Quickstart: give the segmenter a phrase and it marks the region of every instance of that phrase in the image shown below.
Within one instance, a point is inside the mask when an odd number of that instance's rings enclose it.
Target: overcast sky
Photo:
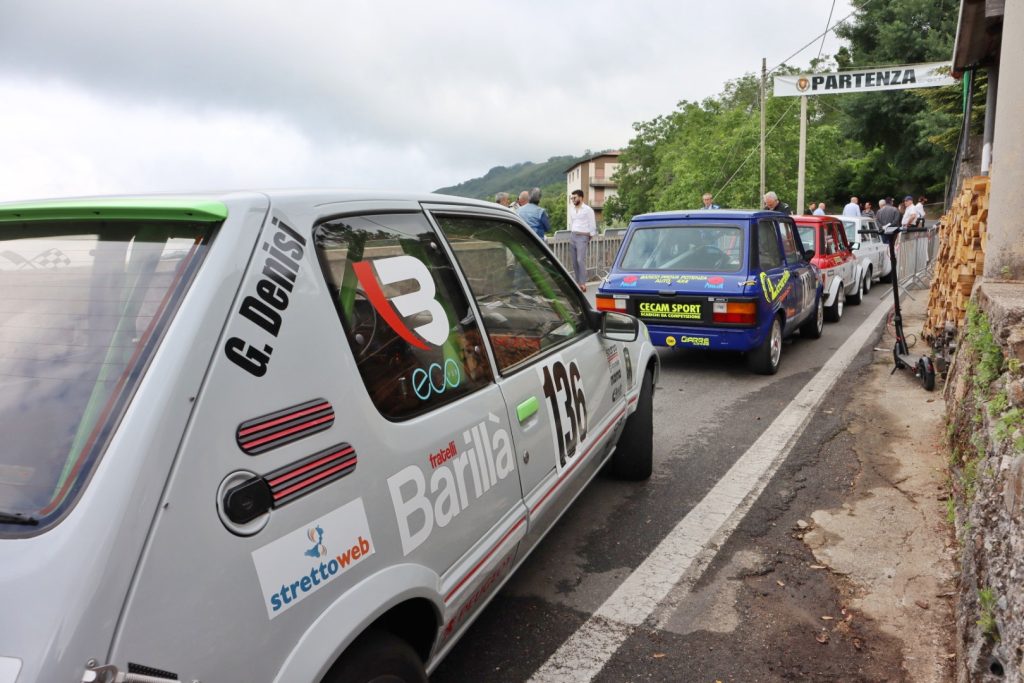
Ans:
[[[515,3],[455,1],[249,0],[0,0],[0,201],[69,195],[310,186],[428,191],[483,175],[490,167],[625,146],[632,134],[632,123],[671,112],[679,100],[698,100],[718,94],[726,80],[759,71],[762,56],[773,67],[824,31],[832,0],[717,0],[711,3],[676,0],[524,0]],[[788,62],[803,69],[818,54],[818,42]],[[835,0],[832,23],[850,14],[849,0]],[[840,43],[830,34],[823,51],[833,54]]]

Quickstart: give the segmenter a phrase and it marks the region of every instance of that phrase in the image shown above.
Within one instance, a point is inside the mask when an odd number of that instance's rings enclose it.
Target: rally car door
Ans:
[[[777,224],[781,239],[786,266],[790,274],[790,289],[786,292],[784,303],[788,325],[794,325],[815,313],[817,284],[814,272],[804,255],[798,232],[793,223],[780,219]]]
[[[578,289],[548,250],[532,235],[516,222],[476,216],[438,215],[437,220],[447,237],[471,288],[499,375],[498,383],[509,410],[517,455],[524,500],[529,511],[530,527],[522,550],[527,551],[554,521],[596,471],[625,420],[624,379],[619,365],[617,348],[590,328],[586,303]]]
[[[791,320],[788,313],[789,309],[798,310],[802,296],[799,278],[794,278],[787,266],[783,254],[778,233],[778,223],[771,219],[758,220],[757,231],[758,263],[761,272],[759,276],[762,294],[774,312],[781,306],[787,311],[787,320]]]

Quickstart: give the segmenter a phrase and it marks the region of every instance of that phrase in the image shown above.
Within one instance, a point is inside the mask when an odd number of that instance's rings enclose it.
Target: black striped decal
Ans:
[[[335,417],[334,409],[326,399],[316,399],[244,422],[237,428],[236,439],[239,446],[248,455],[256,455],[327,429],[333,424]]]
[[[274,507],[278,507],[355,471],[357,463],[357,454],[349,443],[341,443],[265,475],[263,478],[271,488]]]

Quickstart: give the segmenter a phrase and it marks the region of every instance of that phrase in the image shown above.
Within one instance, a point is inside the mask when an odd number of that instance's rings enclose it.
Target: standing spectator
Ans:
[[[764,196],[764,208],[768,210],[780,212],[790,216],[792,213],[791,209],[788,204],[781,202],[774,191],[769,191]]]
[[[813,210],[813,215],[822,216],[827,215],[825,214],[826,204],[823,202],[819,202],[817,209]]]
[[[713,203],[713,197],[711,193],[704,193],[702,197],[702,205],[701,209],[718,209],[721,207],[718,205]]]
[[[806,210],[806,215],[813,215],[817,207],[817,203],[815,202],[811,202],[808,207],[807,212]]]
[[[546,210],[539,206],[542,192],[539,188],[533,188],[528,195],[528,203],[520,207],[518,213],[519,215],[542,240],[545,236],[549,230],[550,226],[548,214]]]
[[[511,208],[517,211],[527,204],[529,201],[529,192],[526,190],[524,190],[519,193],[517,204]]]
[[[874,217],[875,215],[872,204],[869,200],[864,204],[864,208],[862,211],[862,216],[869,217]]]
[[[879,200],[879,210],[876,216],[876,221],[880,227],[896,225],[900,223],[900,213],[898,209],[883,198]]]
[[[510,196],[508,192],[498,192],[495,196],[495,202],[505,207],[510,207]]]
[[[596,218],[593,210],[583,202],[583,192],[578,189],[573,191],[570,198],[573,206],[569,210],[570,236],[570,252],[575,278],[582,291],[586,292],[587,272],[587,267],[586,263],[588,247],[590,240],[597,235]]]
[[[903,228],[913,227],[917,221],[917,212],[913,203],[913,197],[910,195],[906,195],[904,201],[904,209],[901,224]]]
[[[848,204],[843,207],[842,216],[857,217],[861,216],[861,212],[858,197],[852,196]]]
[[[927,198],[923,196],[919,196],[917,202],[914,207],[917,214],[917,220],[920,225],[923,226],[923,222],[925,218],[925,212],[924,205],[928,202]]]

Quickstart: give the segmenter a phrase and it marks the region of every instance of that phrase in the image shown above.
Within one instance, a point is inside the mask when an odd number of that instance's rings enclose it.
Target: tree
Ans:
[[[913,194],[923,192],[942,193],[951,161],[948,150],[936,144],[935,136],[943,129],[958,128],[959,120],[955,112],[944,112],[931,108],[928,97],[917,91],[909,90],[844,96],[836,99],[844,114],[842,132],[848,138],[858,140],[873,152],[859,168],[852,182],[869,196]],[[856,14],[853,21],[837,27],[836,34],[850,42],[850,46],[839,51],[835,57],[841,69],[852,69],[947,60],[952,51],[958,17],[959,0],[892,0],[882,3],[871,0],[852,0]],[[957,88],[949,88],[948,96],[955,96]]]

